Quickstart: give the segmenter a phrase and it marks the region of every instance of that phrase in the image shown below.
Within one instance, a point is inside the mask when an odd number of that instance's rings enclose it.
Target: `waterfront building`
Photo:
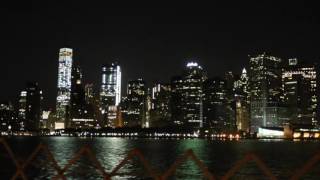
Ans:
[[[299,62],[298,59],[289,59],[285,64],[282,70],[282,85],[283,93],[282,100],[284,105],[287,109],[288,122],[292,124],[309,125],[317,126],[319,123],[317,119],[318,98],[317,95],[317,75],[316,66],[313,64],[309,65]]]
[[[12,104],[10,103],[12,102],[1,102],[0,105],[0,135],[4,133],[7,133],[11,131],[16,131],[20,130],[18,119],[15,112]]]
[[[281,84],[281,59],[276,57],[263,54],[261,54],[251,58],[249,63],[250,67],[249,72],[249,85],[250,107],[250,118],[251,120],[250,129],[252,133],[256,133],[259,127],[278,127],[283,125],[281,118],[282,115],[280,106]]]
[[[121,104],[121,109],[123,122],[124,126],[131,127],[142,127],[143,125],[143,120],[145,117],[145,109],[146,90],[145,83],[140,77],[140,79],[129,81],[127,87],[127,97],[123,98],[123,100]]]
[[[90,105],[86,102],[84,85],[83,84],[83,77],[81,68],[77,65],[74,64],[72,68],[71,89],[70,110],[70,119],[69,123],[67,127],[78,129],[92,128],[96,126],[96,121],[93,114],[94,114],[93,110]]]
[[[200,128],[203,127],[203,102],[202,97],[203,91],[202,86],[203,88],[203,83],[206,79],[207,78],[205,73],[201,66],[197,64],[199,63],[193,62],[188,62],[182,74],[182,79],[183,87],[181,92],[182,102],[183,125],[186,127],[196,128]]]
[[[249,97],[248,84],[249,78],[246,71],[245,67],[242,71],[242,73],[239,78],[234,83],[235,100],[236,106],[236,122],[237,130],[240,131],[245,132],[249,132],[250,128],[250,104]]]
[[[226,117],[225,122],[226,126],[225,127],[225,131],[233,132],[236,131],[236,111],[235,92],[234,84],[235,82],[235,76],[232,71],[227,71],[225,74],[224,78],[226,91]]]
[[[171,123],[176,126],[180,126],[183,125],[183,108],[182,97],[183,85],[183,81],[181,76],[175,76],[171,78],[171,84],[170,82],[171,90],[170,104],[171,114]]]
[[[104,125],[104,126],[111,127],[116,127],[117,121],[118,107],[121,100],[121,70],[120,66],[116,63],[110,63],[112,64],[107,64],[102,67],[102,81],[100,93],[100,109],[102,116],[102,121]]]
[[[68,108],[70,104],[71,86],[71,78],[73,55],[73,50],[69,48],[61,48],[59,52],[59,56],[58,77],[58,84],[57,86],[58,90],[56,102],[56,115],[58,122],[59,126],[63,126],[63,129],[68,124],[67,120],[68,114]]]
[[[42,110],[42,99],[43,101],[42,91],[39,86],[38,83],[34,82],[28,82],[26,88],[26,99],[25,124],[25,129],[29,131],[35,131],[39,130],[40,126],[40,122]]]
[[[171,108],[170,104],[171,94],[171,88],[170,84],[167,84],[157,83],[153,86],[152,90],[151,103],[151,118],[150,127],[162,127],[172,125],[172,123],[170,123],[171,117]]]
[[[22,131],[25,130],[25,126],[24,122],[25,124],[26,114],[26,104],[27,98],[26,100],[27,92],[24,90],[20,92],[19,100],[18,105],[18,116],[20,127],[19,129]]]
[[[204,127],[206,128],[213,129],[217,132],[222,132],[227,130],[229,125],[228,122],[228,117],[226,112],[227,108],[227,105],[228,101],[226,97],[227,96],[226,89],[226,81],[221,78],[215,77],[217,78],[210,78],[205,81],[203,85],[203,113]]]

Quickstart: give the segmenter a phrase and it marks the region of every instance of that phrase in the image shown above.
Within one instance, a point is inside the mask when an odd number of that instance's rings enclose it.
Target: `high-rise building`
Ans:
[[[42,95],[42,91],[39,86],[38,83],[33,83],[29,82],[31,83],[27,83],[26,92],[27,92],[26,99],[26,111],[25,116],[26,114],[25,125],[25,129],[29,131],[35,131],[39,130],[40,126],[40,122],[42,110],[41,111],[42,99],[43,99]]]
[[[56,105],[56,115],[59,122],[58,121],[60,127],[64,127],[67,125],[68,107],[70,105],[71,85],[71,80],[72,64],[73,50],[69,48],[61,48],[59,52],[59,56],[58,77],[58,83],[57,87],[58,89]]]
[[[152,101],[151,106],[151,118],[150,127],[162,127],[172,125],[172,123],[170,123],[171,117],[171,108],[170,104],[171,94],[171,88],[170,84],[165,84],[157,83],[153,86],[152,90],[152,94],[151,101]]]
[[[120,66],[116,63],[113,63],[105,65],[102,68],[102,81],[101,90],[100,94],[102,102],[108,104],[106,105],[111,105],[118,106],[120,102],[121,98],[121,71]]]
[[[236,111],[235,94],[234,87],[235,77],[232,71],[227,71],[225,74],[224,79],[226,84],[225,89],[226,87],[226,113],[226,123],[225,130],[230,131],[235,131],[236,129]]]
[[[18,117],[20,125],[20,129],[21,131],[25,130],[25,126],[24,122],[25,124],[26,114],[26,104],[27,98],[26,100],[27,93],[24,89],[23,92],[22,90],[19,97],[18,112]]]
[[[127,91],[127,97],[123,99],[123,101],[121,104],[121,109],[123,121],[124,126],[133,127],[142,127],[143,125],[143,121],[145,118],[146,112],[145,114],[146,90],[145,83],[142,79],[138,79],[136,80],[130,81],[128,82]]]
[[[176,76],[171,78],[171,85],[170,83],[171,89],[170,107],[171,111],[171,122],[175,125],[179,126],[183,125],[183,111],[182,113],[183,108],[182,97],[183,85],[183,81],[181,76]]]
[[[202,88],[204,80],[205,82],[206,77],[205,73],[202,68],[198,63],[194,62],[188,62],[183,72],[182,77],[183,84],[182,93],[182,103],[183,121],[183,125],[187,127],[198,128],[203,126],[203,105],[202,98],[203,90]]]
[[[277,127],[282,126],[281,117],[281,109],[279,105],[280,101],[281,89],[281,59],[276,57],[264,54],[260,54],[260,55],[250,58],[249,80],[250,102],[251,102],[250,107],[251,131],[252,133],[257,132],[259,127]]]
[[[282,98],[284,106],[287,108],[287,115],[289,123],[294,124],[312,125],[316,126],[320,124],[317,119],[317,104],[318,100],[317,93],[317,73],[315,65],[309,65],[298,62],[298,59],[289,59],[285,65],[282,71],[282,82],[283,94]]]
[[[234,82],[234,86],[236,109],[236,122],[237,130],[240,131],[245,132],[249,132],[250,130],[250,105],[248,87],[248,80],[249,80],[246,69],[244,68],[240,77]]]
[[[226,131],[228,126],[227,115],[226,111],[227,107],[227,101],[228,103],[226,96],[227,96],[226,89],[226,81],[221,78],[215,77],[217,78],[211,78],[206,80],[203,85],[203,119],[204,127],[207,128],[212,128],[216,131],[219,132]]]
[[[92,83],[88,84],[86,84],[85,87],[85,99],[87,103],[93,103],[95,98],[94,87]]]
[[[87,103],[85,97],[85,90],[82,81],[82,73],[81,68],[77,65],[73,65],[72,69],[71,88],[70,110],[70,119],[69,123],[67,127],[76,128],[90,128],[95,127],[96,123],[96,122],[93,115],[93,111]]]
[[[17,117],[12,104],[9,102],[1,102],[0,105],[0,135],[1,135],[6,132],[15,131],[21,130],[19,128],[19,125]]]
[[[110,64],[104,65],[102,68],[102,81],[100,95],[100,108],[102,116],[102,121],[104,124],[104,126],[113,127],[115,127],[117,123],[117,118],[118,106],[121,100],[121,70],[120,66],[116,63],[112,63]]]

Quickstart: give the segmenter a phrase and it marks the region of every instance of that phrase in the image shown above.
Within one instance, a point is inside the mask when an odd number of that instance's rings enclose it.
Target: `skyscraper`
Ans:
[[[228,124],[226,110],[228,101],[226,97],[227,96],[226,89],[226,81],[221,78],[215,77],[217,78],[211,78],[206,80],[203,85],[203,99],[204,127],[207,128],[213,128],[214,130],[218,132],[225,131]]]
[[[61,48],[59,54],[58,78],[58,83],[57,87],[58,89],[56,105],[56,112],[57,118],[60,124],[60,127],[65,127],[67,122],[66,123],[67,117],[67,111],[69,104],[70,106],[71,85],[71,80],[72,64],[73,50],[69,48]]]
[[[313,126],[319,125],[317,118],[317,103],[318,99],[317,94],[317,74],[315,65],[309,65],[298,62],[298,59],[289,59],[285,65],[282,71],[282,79],[283,97],[282,97],[284,105],[287,109],[287,113],[288,121],[292,124],[315,125]]]
[[[194,62],[188,62],[183,72],[182,77],[183,84],[182,95],[182,101],[183,121],[184,126],[188,127],[197,128],[202,127],[203,125],[203,119],[202,94],[203,90],[202,88],[204,80],[205,82],[206,77],[205,73],[202,68],[198,63]]]
[[[102,116],[102,121],[105,127],[106,126],[111,127],[115,127],[117,123],[117,116],[118,106],[121,100],[121,70],[120,66],[116,63],[110,63],[112,64],[107,64],[102,67],[102,81],[100,95],[100,108]]]
[[[85,91],[82,78],[82,72],[81,68],[77,65],[73,65],[72,70],[72,78],[71,83],[72,81],[71,89],[70,110],[70,119],[69,123],[67,127],[78,128],[89,128],[93,127],[97,124],[96,123],[93,116],[93,109],[87,103],[85,99]]]
[[[18,111],[18,117],[20,125],[20,130],[25,130],[25,126],[26,112],[26,108],[27,108],[26,104],[27,98],[26,100],[27,92],[24,90],[20,92],[19,100]]]
[[[107,104],[108,105],[113,105],[118,106],[120,102],[121,98],[121,71],[120,66],[116,63],[113,63],[105,65],[102,68],[102,81],[101,90],[100,94],[102,102]]]
[[[13,131],[17,131],[21,129],[19,129],[19,124],[17,120],[17,117],[12,104],[10,103],[12,102],[0,102],[0,134],[1,136],[3,132]]]
[[[123,99],[123,102],[121,103],[121,107],[123,122],[124,126],[135,127],[142,127],[143,123],[143,121],[145,118],[145,114],[146,91],[145,82],[141,79],[136,79],[138,80],[133,80],[128,82],[127,91],[127,97]]]
[[[249,81],[250,100],[251,102],[250,106],[251,132],[257,132],[259,127],[277,127],[282,125],[282,122],[280,120],[280,108],[279,108],[281,89],[281,59],[276,57],[263,54],[258,55],[258,56],[250,58]]]
[[[171,95],[170,100],[171,118],[171,122],[175,125],[183,125],[183,114],[182,109],[183,111],[182,97],[183,85],[183,81],[181,76],[175,76],[171,78]]]
[[[236,120],[237,130],[245,132],[249,132],[249,127],[250,119],[249,114],[250,116],[250,105],[248,87],[248,83],[249,77],[248,77],[246,69],[244,68],[241,75],[239,79],[237,79],[234,83],[235,98],[236,108]]]
[[[166,84],[157,83],[153,86],[152,91],[152,96],[151,115],[151,119],[150,126],[153,127],[160,127],[172,125],[172,123],[170,123],[171,117],[171,108],[170,104],[171,94],[171,86],[168,84]]]
[[[41,112],[42,112],[41,107],[43,97],[42,96],[42,92],[40,88],[39,87],[38,83],[27,83],[26,92],[27,92],[26,99],[26,110],[25,129],[29,131],[35,131],[39,130],[40,126]]]
[[[236,112],[235,94],[234,87],[235,77],[232,71],[227,71],[225,74],[224,79],[226,84],[225,89],[226,87],[226,101],[227,99],[226,108],[226,122],[225,129],[229,131],[235,131],[236,129],[236,118],[235,120]]]

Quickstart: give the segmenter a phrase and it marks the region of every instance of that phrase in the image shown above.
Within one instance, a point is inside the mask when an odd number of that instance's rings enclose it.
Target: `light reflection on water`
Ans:
[[[316,141],[302,141],[298,142],[290,141],[279,141],[265,140],[261,141],[253,140],[229,141],[218,141],[198,139],[185,139],[181,140],[159,139],[138,139],[116,138],[87,138],[65,137],[49,137],[43,138],[28,137],[18,138],[11,138],[7,140],[17,156],[22,161],[26,159],[40,142],[46,144],[61,168],[84,146],[88,145],[107,172],[111,172],[127,155],[131,149],[138,148],[149,162],[153,169],[159,174],[164,173],[174,162],[179,157],[188,149],[192,149],[194,153],[208,168],[214,175],[220,177],[228,171],[234,164],[238,160],[244,157],[246,153],[253,152],[259,156],[276,176],[281,179],[287,179],[292,175],[293,171],[300,167],[313,155],[320,149],[320,143]],[[86,158],[83,157],[65,173],[70,179],[99,179],[102,177],[93,163]],[[26,171],[29,177],[34,179],[52,178],[56,173],[53,168],[46,164],[45,156],[41,155],[30,166],[35,169],[28,168]],[[118,171],[121,173],[113,178],[115,179],[135,179],[138,177],[148,177],[147,173],[138,159],[135,158]],[[198,179],[202,177],[199,169],[194,162],[189,160],[180,166],[175,173],[175,179]],[[263,179],[263,175],[253,162],[248,164],[236,174],[240,178],[251,176],[259,179]],[[1,168],[0,173],[9,176],[9,172],[5,171],[6,166],[2,163],[0,155]],[[313,179],[312,172],[309,178]]]

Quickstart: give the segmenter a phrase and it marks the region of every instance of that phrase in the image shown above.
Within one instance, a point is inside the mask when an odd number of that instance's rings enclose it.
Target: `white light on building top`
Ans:
[[[194,62],[189,62],[188,64],[187,62],[187,67],[194,67],[198,66],[198,63]]]

